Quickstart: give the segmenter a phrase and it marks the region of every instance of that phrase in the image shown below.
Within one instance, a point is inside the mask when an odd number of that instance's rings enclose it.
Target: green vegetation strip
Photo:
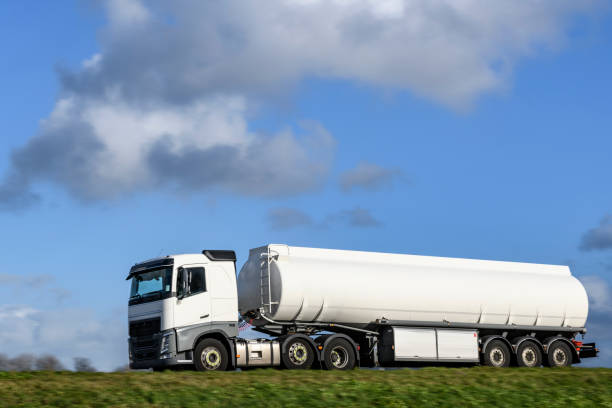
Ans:
[[[285,371],[270,369],[215,373],[181,372],[76,373],[70,372],[34,372],[12,373],[0,372],[0,407],[143,407],[259,407],[361,407],[378,406],[391,407],[430,406],[563,407],[612,407],[612,369],[569,368],[565,369],[495,369],[483,367],[465,368],[437,368],[409,369],[380,371],[376,370],[356,370],[348,372],[306,371]]]

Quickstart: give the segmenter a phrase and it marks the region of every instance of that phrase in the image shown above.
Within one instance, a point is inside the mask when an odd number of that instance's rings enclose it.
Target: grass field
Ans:
[[[472,368],[431,368],[378,371],[374,370],[356,370],[349,372],[259,370],[217,373],[175,372],[87,373],[57,372],[0,373],[0,406],[57,407],[79,406],[84,407],[234,407],[362,407],[373,406],[396,407],[412,406],[427,407],[433,406],[560,407],[612,407],[612,369],[587,369],[579,368],[557,369],[498,369],[476,367]]]

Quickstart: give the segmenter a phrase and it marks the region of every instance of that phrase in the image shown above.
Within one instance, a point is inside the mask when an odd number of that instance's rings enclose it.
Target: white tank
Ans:
[[[239,310],[243,314],[264,308],[268,317],[276,321],[327,322],[363,326],[380,319],[410,322],[544,326],[583,328],[588,314],[588,300],[584,287],[570,272],[568,266],[562,266],[366,252],[309,248],[274,244],[251,250],[247,261],[238,275]],[[265,320],[256,320],[254,324],[264,324]]]

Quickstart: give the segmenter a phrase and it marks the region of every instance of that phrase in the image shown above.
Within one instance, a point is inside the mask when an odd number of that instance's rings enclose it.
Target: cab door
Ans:
[[[177,291],[176,304],[174,308],[174,316],[175,326],[178,328],[198,324],[211,323],[211,303],[209,290],[210,284],[210,280],[207,275],[206,265],[202,264],[188,264],[178,268],[177,273]]]

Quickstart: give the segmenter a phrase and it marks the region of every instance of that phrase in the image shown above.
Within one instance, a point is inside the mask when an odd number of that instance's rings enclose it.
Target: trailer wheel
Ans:
[[[564,367],[572,365],[572,354],[570,349],[568,345],[561,341],[556,341],[548,348],[547,357],[547,365],[551,367]]]
[[[326,347],[324,351],[324,364],[326,369],[331,370],[350,370],[354,368],[356,359],[353,348],[347,340],[340,338],[338,338],[331,341]]]
[[[503,341],[499,340],[491,340],[487,346],[484,353],[484,364],[488,366],[497,367],[508,367],[510,364],[510,351],[507,345]]]
[[[527,340],[520,344],[517,350],[517,362],[519,367],[539,367],[542,362],[542,354],[538,346],[535,342]]]
[[[311,367],[314,361],[315,356],[312,348],[306,340],[298,337],[290,340],[286,343],[284,348],[285,350],[282,354],[282,361],[285,368],[290,369],[307,369]]]
[[[208,338],[199,342],[195,349],[194,358],[194,362],[195,366],[198,371],[224,371],[227,369],[228,361],[228,354],[224,345],[216,339]]]

